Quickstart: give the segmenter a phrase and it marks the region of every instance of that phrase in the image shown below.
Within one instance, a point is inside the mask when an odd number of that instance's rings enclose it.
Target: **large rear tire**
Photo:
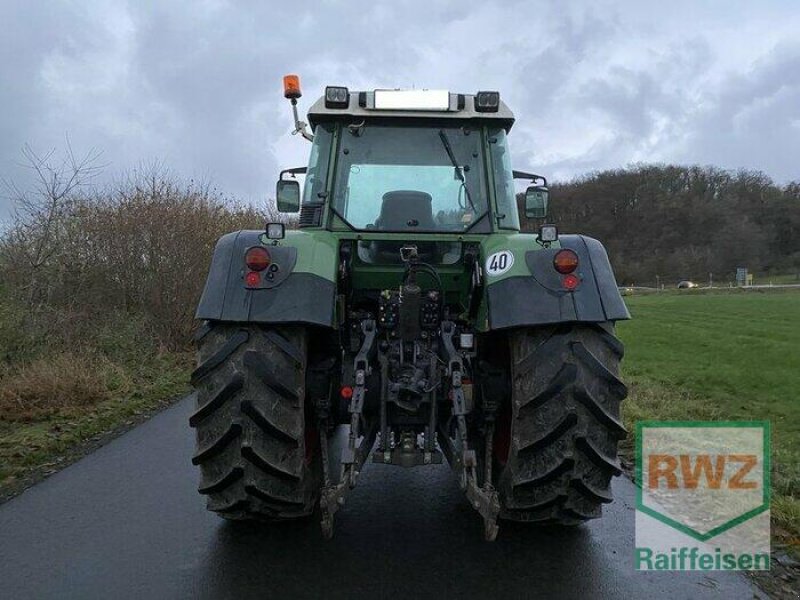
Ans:
[[[319,448],[309,407],[305,405],[305,375],[307,359],[307,332],[299,327],[264,327],[256,325],[208,322],[198,332],[198,366],[191,376],[197,395],[197,409],[190,418],[190,425],[196,429],[197,451],[191,461],[201,470],[200,493],[207,496],[207,508],[228,519],[249,519],[272,520],[302,517],[312,514],[318,498],[321,481]]]
[[[628,390],[618,377],[624,347],[614,335],[614,324],[574,323],[513,331],[509,336],[512,385],[510,402],[498,420],[498,427],[509,427],[504,448],[494,447],[497,465],[495,482],[501,499],[501,518],[518,521],[543,521],[570,525],[601,516],[602,504],[612,501],[610,479],[621,472],[617,457],[618,441],[627,434],[620,417],[620,405]]]

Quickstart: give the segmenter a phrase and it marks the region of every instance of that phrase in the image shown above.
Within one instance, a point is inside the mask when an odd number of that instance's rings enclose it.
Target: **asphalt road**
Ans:
[[[324,542],[316,522],[258,526],[226,522],[205,511],[203,499],[196,493],[197,474],[190,462],[194,442],[187,422],[193,400],[187,399],[0,507],[0,598],[113,598],[395,598],[496,598],[709,598],[740,599],[761,597],[743,576],[733,573],[645,573],[632,570],[635,486],[621,477],[615,481],[616,502],[606,508],[605,518],[566,532],[504,526],[496,543],[483,542],[481,520],[468,506],[447,466],[407,469],[369,464],[343,511],[338,512],[336,537]]]

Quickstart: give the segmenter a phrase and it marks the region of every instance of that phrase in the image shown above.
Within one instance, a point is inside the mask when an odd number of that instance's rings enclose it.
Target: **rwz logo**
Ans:
[[[769,510],[769,486],[770,466],[769,443],[769,422],[649,422],[637,422],[636,439],[637,514],[645,515],[698,541],[708,541]],[[654,521],[649,526],[651,532],[658,528]]]
[[[685,453],[675,456],[667,454],[651,454],[648,458],[648,475],[647,486],[651,489],[662,487],[674,490],[679,488],[697,489],[700,484],[709,489],[719,489],[723,487],[732,490],[751,490],[759,487],[759,481],[745,479],[758,463],[758,456],[753,454],[737,454],[719,455],[701,454],[694,456]],[[726,478],[726,467],[734,466],[733,474]]]

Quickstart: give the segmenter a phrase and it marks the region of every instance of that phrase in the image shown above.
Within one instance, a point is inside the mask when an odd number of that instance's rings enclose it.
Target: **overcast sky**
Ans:
[[[103,151],[107,179],[157,158],[182,177],[210,179],[221,191],[258,203],[271,194],[278,169],[304,163],[308,144],[288,134],[292,126],[288,104],[281,96],[281,75],[292,71],[301,75],[304,93],[300,106],[306,110],[327,84],[347,85],[352,89],[383,87],[443,88],[470,93],[480,89],[497,89],[518,117],[511,139],[516,167],[563,179],[593,170],[644,161],[712,164],[727,168],[759,168],[781,182],[800,178],[800,6],[796,0],[781,2],[688,1],[542,2],[425,0],[421,2],[335,1],[320,2],[188,0],[146,2],[0,0],[0,177],[26,184],[27,171],[19,167],[21,149],[26,142],[39,152],[63,148],[67,135],[77,154],[93,148]],[[0,217],[7,215],[8,202],[1,199]]]

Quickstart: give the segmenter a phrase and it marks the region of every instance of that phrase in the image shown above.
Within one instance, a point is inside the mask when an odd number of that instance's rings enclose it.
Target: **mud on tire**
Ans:
[[[621,472],[617,457],[617,442],[627,434],[620,417],[620,403],[627,394],[627,387],[617,378],[624,347],[615,336],[613,323],[597,324],[569,324],[514,331],[510,336],[512,387],[510,410],[510,445],[505,465],[498,470],[496,482],[501,498],[501,518],[520,521],[539,521],[574,524],[600,516],[602,504],[613,501],[610,486],[611,478]]]
[[[196,429],[196,452],[191,461],[201,470],[200,493],[207,496],[207,508],[228,519],[285,519],[307,516],[313,512],[321,484],[318,446],[305,405],[305,382],[307,333],[301,328],[282,328],[209,322],[198,331],[198,368],[193,372],[191,381],[197,392],[197,408],[190,418],[190,425]]]

